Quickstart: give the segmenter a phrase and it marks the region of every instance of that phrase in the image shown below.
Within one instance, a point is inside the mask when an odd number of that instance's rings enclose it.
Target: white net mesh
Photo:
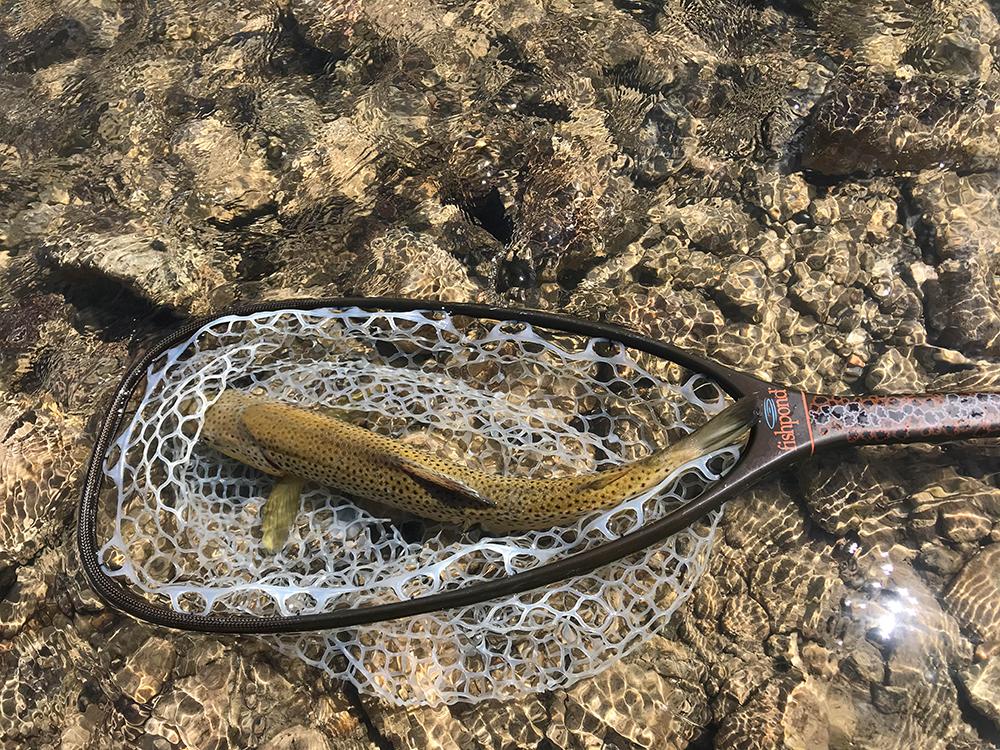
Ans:
[[[717,385],[672,363],[609,341],[562,333],[515,322],[495,322],[434,312],[395,313],[326,308],[312,311],[285,310],[216,319],[151,364],[132,419],[108,454],[109,497],[99,525],[103,567],[150,601],[179,611],[209,613],[303,614],[407,599],[525,570],[616,538],[658,517],[700,492],[735,462],[736,448],[724,449],[684,467],[656,489],[605,512],[594,512],[568,527],[496,537],[427,522],[390,520],[375,507],[353,502],[325,488],[308,486],[286,548],[274,556],[260,550],[260,512],[273,480],[219,454],[197,441],[204,412],[223,388],[263,391],[278,399],[305,406],[351,408],[362,425],[494,472],[543,477],[597,469],[630,461],[688,431],[725,405]],[[265,636],[282,650],[396,704],[446,703],[497,698],[565,686],[595,672],[647,639],[689,595],[704,567],[719,515],[714,515],[633,558],[546,588],[469,607],[342,631]]]

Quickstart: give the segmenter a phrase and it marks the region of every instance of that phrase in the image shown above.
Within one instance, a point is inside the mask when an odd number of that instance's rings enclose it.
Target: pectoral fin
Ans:
[[[593,475],[585,484],[581,485],[580,489],[591,491],[604,489],[622,477],[628,471],[618,468],[613,468],[604,471],[596,472]]]
[[[484,495],[476,489],[464,483],[456,477],[437,471],[419,463],[400,456],[391,455],[386,458],[387,462],[408,475],[425,489],[437,500],[452,507],[467,508],[496,508],[496,501]]]
[[[274,486],[263,508],[262,532],[262,547],[269,553],[275,553],[281,549],[287,540],[291,526],[295,519],[300,505],[300,497],[303,481],[295,477],[283,477]]]

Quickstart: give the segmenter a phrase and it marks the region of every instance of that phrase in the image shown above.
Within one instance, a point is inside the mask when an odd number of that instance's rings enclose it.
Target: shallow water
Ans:
[[[73,512],[98,406],[143,343],[182,320],[240,299],[358,293],[469,299],[529,305],[620,322],[776,381],[831,392],[998,388],[1000,378],[1000,205],[1000,45],[996,4],[983,2],[676,0],[661,2],[343,2],[221,3],[174,0],[162,3],[9,2],[0,16],[0,588],[0,733],[4,747],[369,747],[695,747],[977,748],[1000,744],[1000,452],[994,442],[852,450],[818,459],[727,506],[709,569],[693,597],[647,647],[568,690],[477,706],[403,710],[357,698],[260,644],[157,631],[107,610],[83,584],[72,542]]]

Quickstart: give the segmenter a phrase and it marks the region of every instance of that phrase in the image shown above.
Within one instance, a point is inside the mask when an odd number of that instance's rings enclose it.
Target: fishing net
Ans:
[[[327,307],[314,310],[291,309],[217,318],[151,363],[133,399],[134,414],[105,459],[106,495],[97,523],[103,570],[156,606],[203,614],[300,615],[409,599],[523,571],[620,537],[695,496],[736,462],[737,448],[726,448],[688,464],[654,490],[605,512],[594,512],[565,527],[500,536],[391,515],[383,508],[343,497],[326,488],[307,485],[289,542],[279,554],[266,554],[260,547],[261,508],[274,480],[215,452],[198,439],[205,411],[225,387],[253,391],[305,407],[348,409],[355,423],[491,472],[530,476],[557,476],[622,464],[675,440],[724,407],[726,398],[714,383],[673,363],[615,343],[504,320],[499,322],[432,311],[391,312]],[[719,514],[715,513],[658,545],[595,572],[530,592],[472,606],[350,629],[261,637],[331,675],[352,681],[360,690],[401,705],[471,702],[566,686],[598,671],[649,638],[689,596],[706,563]]]

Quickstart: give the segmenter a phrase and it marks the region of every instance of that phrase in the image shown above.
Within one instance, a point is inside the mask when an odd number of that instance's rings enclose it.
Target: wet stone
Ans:
[[[361,716],[342,692],[331,693],[322,684],[316,687],[320,694],[318,700],[312,701],[309,724],[310,728],[321,731],[334,750],[370,750],[372,743],[369,737],[369,732]],[[302,708],[290,706],[287,714],[292,720],[303,711],[308,710],[309,701],[304,700]],[[276,680],[274,697],[267,700],[281,700],[277,697],[286,686]],[[261,704],[245,699],[244,703],[250,711],[257,712]],[[289,687],[295,683],[288,682]]]
[[[817,522],[832,533],[841,534],[858,529],[862,518],[869,516],[874,509],[875,498],[873,490],[878,484],[869,467],[864,464],[844,460],[848,456],[831,454],[799,469],[799,476],[806,492],[813,515]]]
[[[921,543],[929,543],[939,537],[938,514],[935,508],[919,507],[910,512],[906,520],[910,537]]]
[[[769,635],[764,644],[764,651],[766,655],[779,661],[784,664],[792,664],[797,657],[797,638],[792,635],[781,633]]]
[[[545,738],[547,728],[550,722],[546,706],[538,696],[515,702],[503,701],[488,701],[460,711],[459,718],[482,748],[534,748]]]
[[[716,736],[716,744],[720,746],[754,750],[780,746],[783,735],[782,723],[789,696],[798,682],[793,676],[775,677],[754,694],[752,698],[724,719]]]
[[[763,262],[756,259],[747,258],[736,261],[728,268],[719,288],[719,293],[724,304],[737,308],[743,313],[759,320],[761,309],[768,298],[767,269]]]
[[[0,636],[9,638],[17,634],[36,613],[40,602],[49,594],[51,581],[37,567],[27,567],[19,570],[17,579],[0,602]]]
[[[960,475],[951,466],[929,477],[929,482],[911,495],[911,501],[917,506],[914,514],[919,513],[929,521],[936,514],[940,533],[947,538],[959,543],[966,543],[983,539],[991,533],[1000,503],[1000,495],[994,487],[970,477]]]
[[[952,584],[945,597],[946,603],[962,624],[981,639],[977,651],[985,657],[1000,651],[1000,545],[992,544],[984,549],[967,563]]]
[[[884,172],[927,169],[943,164],[953,168],[976,170],[994,168],[1000,159],[1000,146],[996,124],[999,113],[992,111],[986,100],[965,99],[956,86],[935,76],[919,75],[901,79],[889,72],[877,72],[858,65],[843,67],[813,114],[811,125],[806,134],[802,161],[804,166],[824,173],[841,175],[856,172]]]
[[[867,682],[878,683],[884,679],[884,662],[882,657],[875,647],[865,642],[860,642],[853,647],[852,651],[842,663],[841,669]]]
[[[391,708],[384,706],[375,706],[368,712],[380,733],[391,741],[400,743],[410,747],[431,747],[443,750],[457,750],[472,746],[474,741],[468,729],[444,706],[409,709]]]
[[[761,205],[772,219],[776,221],[786,221],[796,214],[806,211],[809,207],[811,191],[808,184],[798,173],[788,175],[775,175],[769,180],[762,184],[760,197]]]
[[[232,655],[200,665],[195,675],[175,680],[171,690],[156,702],[145,729],[148,734],[165,739],[175,744],[181,743],[197,747],[223,742],[230,732],[230,704],[216,701],[217,691],[223,690],[233,677],[234,661]]]
[[[665,679],[656,673],[645,670],[636,665],[617,665],[566,691],[563,718],[565,729],[550,729],[550,739],[561,748],[575,748],[574,733],[580,729],[605,742],[611,737],[620,736],[637,748],[681,747],[707,719],[705,704],[688,694],[683,683]]]
[[[123,693],[138,704],[147,704],[160,693],[165,681],[169,679],[176,657],[176,652],[172,643],[164,638],[152,637],[142,644],[136,654],[129,658],[124,668],[118,675],[118,684]]]
[[[256,150],[256,145],[243,139],[239,131],[216,117],[209,117],[191,123],[178,133],[175,151],[193,173],[197,191],[198,210],[203,211],[207,217],[225,222],[261,209],[273,201],[273,192],[276,186],[275,178],[266,168],[264,156]]]
[[[66,413],[62,407],[50,397],[40,401],[35,409],[27,409],[9,397],[0,397],[0,425],[6,425],[6,437],[0,444],[0,466],[5,467],[0,477],[0,494],[19,500],[0,506],[0,548],[15,559],[27,560],[54,537],[71,519],[71,512],[66,501],[70,492],[63,479],[84,459],[85,449],[82,443],[82,418]]]
[[[1000,730],[1000,661],[994,657],[984,662],[973,665],[959,673],[959,680],[970,701],[978,712],[993,722],[996,727]]]
[[[391,231],[374,239],[368,248],[370,260],[356,278],[357,292],[369,296],[387,296],[458,301],[474,301],[483,294],[461,262],[425,234],[403,231]]]
[[[769,650],[780,660],[776,662],[759,654],[731,643],[728,639],[712,638],[714,648],[727,647],[733,652],[725,658],[713,660],[713,675],[717,680],[717,689],[712,691],[712,715],[715,722],[738,707],[743,705],[772,678],[776,663],[784,665],[783,657],[794,652],[793,638],[777,639]]]
[[[993,519],[975,508],[957,507],[952,506],[941,511],[940,522],[944,535],[955,542],[965,542],[976,541],[987,536],[993,528]]]
[[[804,491],[811,519],[828,531],[837,535],[854,532],[869,544],[896,538],[897,526],[906,520],[913,521],[912,515],[907,519],[906,493],[900,473],[892,463],[879,459],[883,454],[879,448],[836,450],[802,465],[797,472],[800,484]],[[936,516],[928,521],[928,535],[933,531]]]
[[[883,353],[869,368],[865,376],[865,385],[873,393],[884,394],[918,392],[924,389],[927,381],[927,376],[918,365],[914,363],[913,358],[898,348],[890,348]]]
[[[677,640],[660,636],[655,636],[633,656],[628,657],[628,661],[643,667],[649,667],[666,679],[682,681],[696,691],[702,691],[700,686],[706,677],[706,669],[704,664],[693,651]]]
[[[822,684],[817,684],[807,679],[795,687],[789,696],[787,706],[782,720],[783,738],[786,747],[817,748],[828,747],[830,731],[828,714],[828,705]]]
[[[764,557],[776,551],[792,548],[805,537],[805,521],[795,504],[785,493],[780,491],[775,482],[770,482],[749,491],[745,500],[731,504],[729,513],[724,521],[723,532],[728,542],[735,547],[746,549],[750,555]]]
[[[921,548],[917,561],[920,566],[946,577],[954,575],[961,569],[965,561],[962,554],[950,548],[938,544],[928,543]]]
[[[180,239],[158,240],[164,249],[158,249],[156,236],[151,231],[147,233],[102,234],[89,232],[72,234],[57,245],[43,249],[39,256],[47,263],[66,273],[96,276],[119,284],[143,297],[177,308],[202,312],[207,309],[206,301],[197,299],[224,283],[224,270],[232,270],[232,261],[211,250],[192,245]]]
[[[259,746],[263,750],[330,750],[331,745],[327,737],[321,731],[300,725],[296,725],[282,730],[274,736]],[[358,750],[365,746],[358,744]]]
[[[959,177],[953,174],[924,175],[914,183],[914,195],[933,230],[933,249],[937,258],[936,279],[929,282],[927,291],[931,323],[937,331],[939,343],[948,346],[962,346],[970,351],[996,354],[1000,345],[1000,289],[998,285],[1000,256],[995,251],[996,230],[1000,225],[1000,208],[997,201],[999,183],[995,176],[987,174]]]
[[[907,707],[907,695],[905,689],[882,685],[874,685],[872,692],[873,704],[881,713],[888,714],[898,714],[903,712]]]
[[[745,595],[729,600],[721,620],[721,626],[726,633],[739,640],[744,640],[752,642],[762,642],[769,633],[768,614],[760,604]]]
[[[800,652],[802,663],[808,673],[828,679],[834,676],[838,670],[836,660],[831,651],[816,643],[809,642],[803,645]]]

